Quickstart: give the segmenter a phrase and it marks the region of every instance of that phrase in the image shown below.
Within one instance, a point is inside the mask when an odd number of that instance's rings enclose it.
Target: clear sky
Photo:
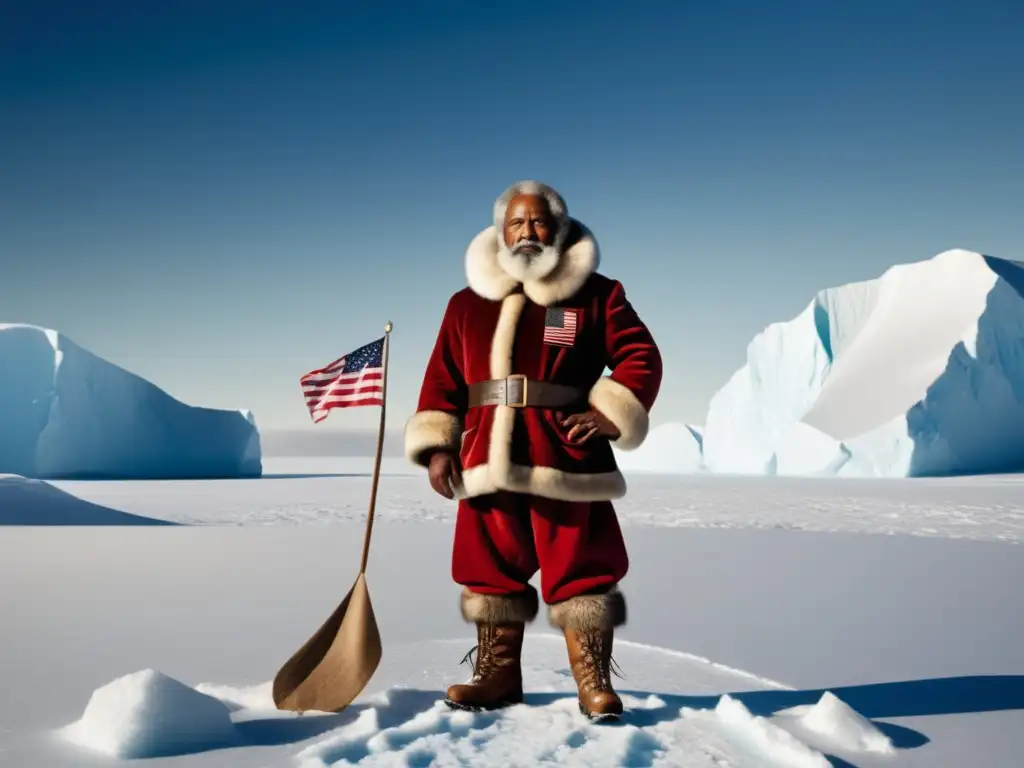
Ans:
[[[394,321],[389,428],[399,428],[414,407],[423,368],[448,296],[464,286],[463,253],[472,236],[489,224],[492,201],[513,180],[535,177],[554,185],[601,242],[604,272],[619,279],[664,350],[667,377],[653,419],[703,422],[708,399],[744,360],[746,343],[766,324],[795,316],[819,288],[875,276],[892,263],[926,258],[953,246],[1024,259],[1024,2],[873,0],[865,2],[441,2],[212,2],[136,0],[40,2],[3,3],[0,23],[0,320],[49,326],[193,404],[252,408],[262,428],[311,427],[298,376],[382,335],[385,320]],[[335,412],[318,430],[375,426],[376,408]]]

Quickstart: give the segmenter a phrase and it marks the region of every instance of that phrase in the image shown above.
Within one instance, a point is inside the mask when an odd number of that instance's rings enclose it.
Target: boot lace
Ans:
[[[495,661],[492,647],[497,639],[493,629],[481,627],[478,633],[478,644],[472,647],[461,660],[460,664],[470,663],[473,669],[472,680],[477,681],[487,677],[491,673]]]
[[[477,681],[488,677],[492,670],[492,654],[489,653],[487,648],[482,648],[478,645],[470,649],[465,655],[460,663],[462,664],[469,663],[473,669],[472,680]]]
[[[584,672],[584,686],[589,690],[612,691],[611,674],[621,679],[626,679],[606,645],[603,633],[599,632],[587,632],[580,635],[580,642]]]

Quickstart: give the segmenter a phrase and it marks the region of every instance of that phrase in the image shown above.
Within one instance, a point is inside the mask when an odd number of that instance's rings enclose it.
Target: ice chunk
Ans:
[[[703,443],[705,465],[710,471],[753,474],[824,473],[885,477],[985,473],[1024,469],[1024,264],[953,249],[925,261],[895,266],[875,280],[824,290],[792,321],[771,325],[748,346],[747,363],[711,399]],[[825,456],[812,461],[814,452],[825,449]]]
[[[802,715],[799,721],[801,725],[810,731],[827,738],[839,748],[851,751],[892,754],[896,751],[890,739],[871,722],[832,693],[826,691],[815,705]]]
[[[800,419],[812,404],[826,377],[831,361],[830,349],[820,333],[818,311],[813,303],[792,322],[772,324],[756,337],[749,347],[747,365],[734,374],[728,383],[712,397],[706,422],[703,441],[704,464],[710,471],[751,474],[774,473],[772,458],[779,440],[791,425]]]
[[[32,326],[0,324],[0,368],[5,372],[0,391],[0,471],[38,478],[174,479],[179,478],[260,476],[261,456],[259,436],[252,414],[247,411],[227,411],[187,406],[153,384],[94,355],[55,331]]]
[[[773,465],[776,475],[837,475],[850,458],[850,451],[839,441],[802,422],[796,422],[782,435],[776,446]]]
[[[234,727],[228,707],[223,703],[159,672],[149,669],[123,676],[94,691],[80,720],[66,728],[61,734],[68,740],[80,746],[118,758],[148,758],[188,753],[232,745],[235,739]]]
[[[616,464],[624,471],[645,472],[667,474],[686,474],[700,471],[702,467],[701,445],[702,435],[700,428],[692,425],[677,423],[666,423],[652,429],[644,443],[634,451],[615,451]]]

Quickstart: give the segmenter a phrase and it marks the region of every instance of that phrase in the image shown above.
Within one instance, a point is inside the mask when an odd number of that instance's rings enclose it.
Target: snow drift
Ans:
[[[953,249],[921,262],[894,266],[877,279],[824,290],[792,321],[770,325],[748,346],[747,363],[712,397],[702,439],[704,463],[709,471],[748,474],[827,474],[888,477],[996,473],[1024,469],[1024,264]]]
[[[793,708],[787,712],[799,718],[799,725],[808,731],[827,738],[839,747],[852,752],[870,752],[884,754],[895,754],[896,750],[891,739],[872,722],[859,713],[831,692],[826,690],[815,705]]]
[[[81,719],[64,729],[61,735],[68,741],[96,752],[119,758],[149,758],[184,754],[232,745],[235,741],[234,726],[229,708],[224,703],[155,670],[147,669],[121,677],[98,689],[92,694]]]
[[[51,525],[174,525],[174,523],[124,512],[86,501],[42,481],[9,474],[0,474],[0,526]]]
[[[251,414],[246,411],[226,411],[187,406],[149,382],[98,357],[54,331],[33,326],[0,324],[0,467],[0,472],[40,478],[166,479],[261,476],[261,452],[258,432]]]

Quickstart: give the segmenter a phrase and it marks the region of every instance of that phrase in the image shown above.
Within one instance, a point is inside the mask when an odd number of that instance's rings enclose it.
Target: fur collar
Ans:
[[[554,269],[544,277],[537,279],[527,279],[521,283],[504,269],[499,258],[501,248],[500,235],[496,227],[490,226],[475,237],[467,249],[465,261],[468,285],[473,292],[484,298],[497,301],[511,294],[521,284],[527,297],[539,305],[549,306],[569,298],[578,292],[598,267],[600,259],[599,248],[593,233],[578,221],[572,220],[566,247]]]

